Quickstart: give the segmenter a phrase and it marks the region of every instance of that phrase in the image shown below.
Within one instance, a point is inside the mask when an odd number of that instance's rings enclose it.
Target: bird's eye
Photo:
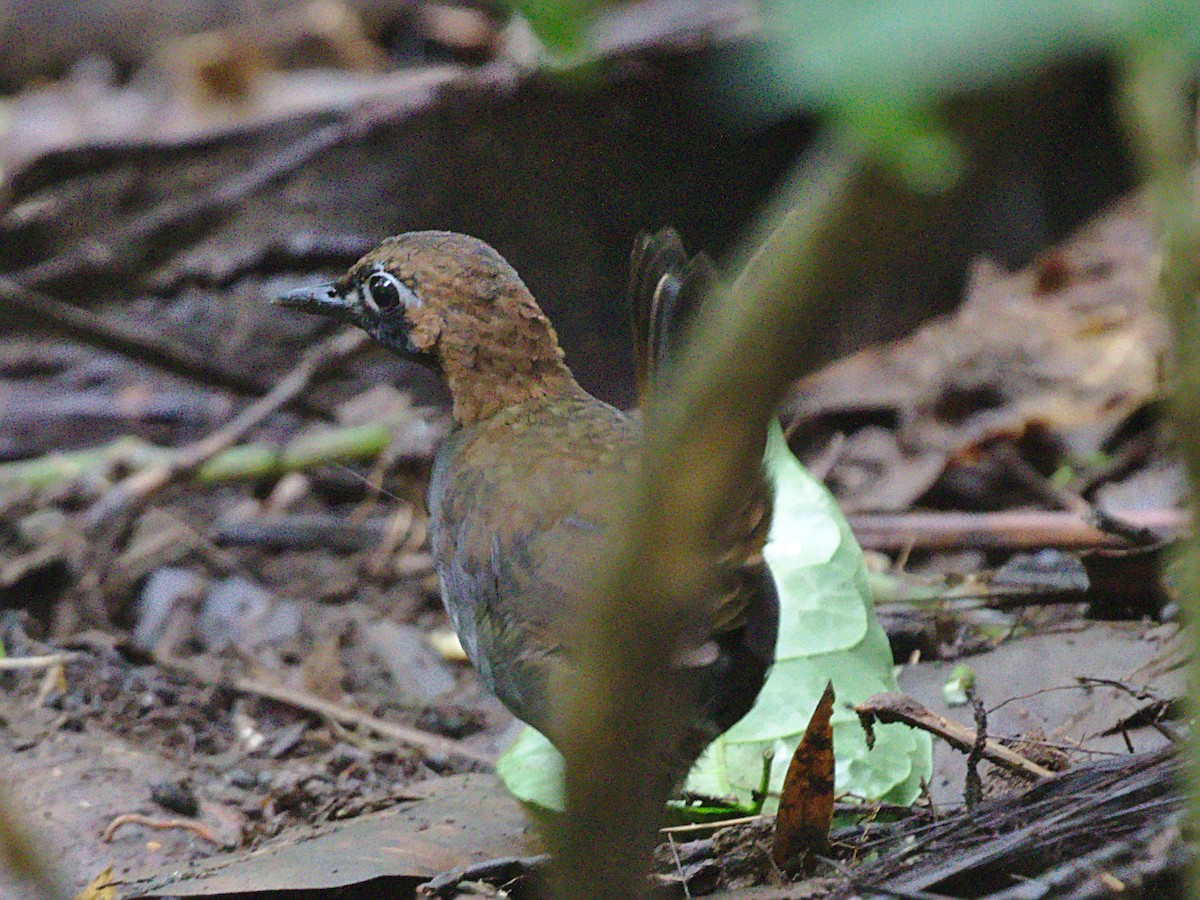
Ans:
[[[389,311],[399,306],[402,301],[402,292],[408,293],[408,289],[404,286],[393,276],[385,272],[378,271],[371,273],[366,282],[366,289],[376,307],[381,311]]]

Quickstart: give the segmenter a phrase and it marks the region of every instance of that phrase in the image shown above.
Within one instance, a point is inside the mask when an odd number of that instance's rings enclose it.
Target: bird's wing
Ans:
[[[517,716],[550,735],[548,690],[555,668],[567,665],[562,648],[572,637],[563,631],[579,620],[578,607],[587,600],[613,510],[611,506],[637,457],[629,450],[637,431],[626,416],[593,400],[571,410],[550,410],[534,429],[529,422],[496,420],[452,436],[440,451],[430,489],[433,548],[444,600],[465,648],[486,683]]]

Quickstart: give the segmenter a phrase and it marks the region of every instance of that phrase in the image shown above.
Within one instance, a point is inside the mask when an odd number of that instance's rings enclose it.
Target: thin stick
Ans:
[[[137,813],[127,813],[118,816],[111,821],[103,831],[100,838],[102,842],[109,843],[113,841],[116,831],[125,825],[138,825],[157,830],[184,830],[195,834],[202,839],[217,846],[222,846],[224,842],[219,838],[211,828],[203,823],[191,819],[179,818],[160,819]]]
[[[851,528],[865,549],[900,551],[910,546],[925,550],[947,550],[967,547],[1012,550],[1052,547],[1068,550],[1080,550],[1098,548],[1129,548],[1129,542],[1101,530],[1072,512],[1016,511],[993,513],[936,512],[899,513],[859,513],[848,516]],[[1181,535],[1190,526],[1190,515],[1178,508],[1121,513],[1122,522],[1171,538]]]
[[[0,670],[23,670],[49,668],[58,665],[67,663],[77,656],[72,653],[59,653],[46,655],[22,657],[8,657],[0,658]]]
[[[344,705],[279,686],[244,677],[238,677],[231,680],[230,687],[239,692],[261,697],[328,718],[343,725],[367,729],[383,737],[438,755],[460,758],[491,769],[495,758],[466,746],[462,742],[410,727],[387,721]]]
[[[172,200],[106,232],[103,239],[93,237],[80,242],[69,250],[21,270],[13,277],[22,285],[34,285],[102,271],[111,274],[129,273],[141,266],[156,238],[189,223],[217,218],[212,213],[228,210],[283,175],[293,172],[313,158],[339,144],[356,130],[351,123],[340,122],[315,129],[281,150],[226,178],[210,190],[194,194],[186,192],[174,195]]]
[[[977,739],[976,731],[935,713],[909,697],[894,693],[875,694],[854,708],[867,729],[875,722],[883,724],[899,722],[927,731],[941,738],[960,751],[969,752],[975,747]],[[1035,780],[1053,777],[1056,773],[1027,759],[994,739],[984,741],[982,756],[997,765],[1023,777]]]
[[[317,697],[311,694],[244,676],[236,676],[229,678],[215,678],[197,665],[173,656],[156,655],[155,662],[164,669],[205,685],[217,684],[237,692],[263,698],[323,717],[347,727],[355,727],[371,731],[385,738],[417,748],[427,753],[459,758],[491,771],[495,761],[491,755],[473,749],[457,740],[385,720],[345,705]]]
[[[152,336],[126,328],[91,311],[25,287],[12,277],[0,275],[0,298],[11,310],[40,329],[49,329],[74,340],[125,356],[166,372],[225,389],[244,396],[262,396],[269,392],[269,386],[246,374],[225,369],[186,347],[157,336]],[[297,398],[296,403],[304,412],[328,419],[332,417],[329,409],[303,398]]]
[[[135,473],[118,483],[87,511],[86,520],[90,527],[96,528],[112,521],[115,517],[148,499],[174,481],[186,475],[236,442],[306,388],[313,378],[321,369],[354,353],[368,342],[367,335],[357,330],[346,330],[336,334],[307,352],[296,366],[264,397],[249,405],[224,426],[199,441],[181,448],[164,461]]]

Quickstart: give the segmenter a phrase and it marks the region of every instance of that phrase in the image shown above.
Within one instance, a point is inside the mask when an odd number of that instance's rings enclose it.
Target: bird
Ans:
[[[388,351],[432,369],[445,380],[452,402],[452,428],[436,452],[427,495],[432,555],[445,609],[482,682],[516,716],[561,748],[564,737],[552,694],[556,671],[573,666],[571,640],[615,515],[614,503],[641,462],[643,419],[599,400],[581,388],[567,365],[555,329],[513,267],[493,248],[478,238],[446,231],[415,231],[385,239],[335,281],[286,293],[274,301],[283,307],[326,316],[361,327]],[[753,473],[718,537],[716,596],[696,598],[708,612],[693,646],[679,653],[679,666],[689,669],[696,713],[679,754],[684,773],[706,745],[749,712],[773,662],[778,620],[778,595],[762,554],[770,523],[771,495],[762,472]],[[667,229],[637,236],[631,258],[630,286],[639,402],[643,406],[686,339],[713,271],[706,256],[687,257],[677,231]]]

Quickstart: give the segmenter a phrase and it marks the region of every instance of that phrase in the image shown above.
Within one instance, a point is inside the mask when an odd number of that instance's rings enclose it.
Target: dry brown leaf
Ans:
[[[835,695],[830,681],[811,716],[810,721],[789,765],[782,789],[777,816],[772,858],[781,870],[799,857],[824,850],[827,846],[834,802],[834,769],[833,736],[830,722]]]
[[[318,641],[311,652],[304,660],[301,667],[303,688],[306,692],[325,700],[338,701],[343,697],[342,683],[346,673],[340,657],[341,635],[331,634]]]
[[[1165,342],[1163,321],[1153,301],[1160,263],[1147,206],[1140,195],[1125,200],[1022,271],[1009,273],[982,259],[976,262],[963,304],[954,315],[934,321],[902,341],[863,349],[800,382],[787,406],[795,419],[793,427],[809,428],[822,421],[837,423],[850,417],[896,423],[887,429],[862,427],[847,435],[832,474],[844,509],[905,509],[931,487],[949,461],[996,438],[1019,438],[1033,428],[1051,434],[1078,457],[1097,450],[1133,413],[1159,397]]]

